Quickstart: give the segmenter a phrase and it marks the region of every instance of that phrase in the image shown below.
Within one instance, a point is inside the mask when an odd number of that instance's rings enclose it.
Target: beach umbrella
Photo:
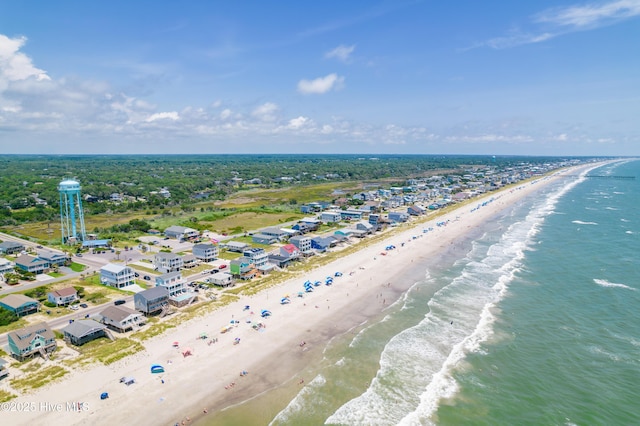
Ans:
[[[338,271],[334,273],[335,277],[339,277],[342,276],[342,273]]]
[[[179,345],[179,342],[175,341],[174,343],[173,341],[173,346],[176,347],[180,346]]]
[[[107,392],[103,392],[102,394],[101,392],[100,399],[103,400],[109,398],[109,394]]]
[[[158,364],[154,364],[152,365],[151,366],[151,373],[153,374],[164,373],[164,367]]]
[[[317,286],[321,285],[321,281],[318,280],[314,282],[314,285]]]

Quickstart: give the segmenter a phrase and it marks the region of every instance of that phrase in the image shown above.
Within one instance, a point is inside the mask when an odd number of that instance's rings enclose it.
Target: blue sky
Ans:
[[[52,154],[127,153],[370,153],[541,155],[640,155],[640,0],[582,2],[541,0],[530,2],[508,0],[480,1],[240,1],[14,1],[0,0],[0,153]]]

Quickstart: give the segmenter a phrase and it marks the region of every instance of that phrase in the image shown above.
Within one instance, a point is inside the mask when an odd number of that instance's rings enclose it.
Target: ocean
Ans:
[[[302,425],[640,425],[640,314],[640,270],[638,259],[640,251],[640,161],[623,161],[604,165],[588,172],[599,177],[565,176],[497,215],[469,240],[459,242],[459,253],[425,270],[425,277],[379,317],[328,343],[320,359],[304,372],[308,383],[294,392],[277,389],[215,417],[215,424]],[[623,179],[619,176],[633,176],[637,179]]]

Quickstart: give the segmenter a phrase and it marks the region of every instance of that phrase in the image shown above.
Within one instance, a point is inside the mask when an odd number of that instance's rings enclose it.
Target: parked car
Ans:
[[[135,272],[134,275],[135,277],[139,277],[141,275],[139,273]]]
[[[83,257],[82,253],[77,253],[76,256],[79,257]]]
[[[223,264],[219,266],[219,269],[224,269],[228,266],[225,264]]]
[[[114,301],[114,305],[121,305],[126,303],[126,301],[122,299],[119,299]]]
[[[147,275],[146,275],[142,277],[144,278],[142,279],[147,280],[151,280],[151,277]]]
[[[73,310],[77,310],[79,309],[77,305],[72,305],[68,307],[70,308],[69,309]]]
[[[84,308],[88,308],[88,305],[84,303],[83,303],[79,305],[80,307]]]

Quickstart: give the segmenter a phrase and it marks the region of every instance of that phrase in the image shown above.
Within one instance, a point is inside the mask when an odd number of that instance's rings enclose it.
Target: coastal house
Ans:
[[[273,253],[269,254],[269,262],[281,268],[288,266],[292,262],[300,258],[301,254],[297,247],[292,244],[288,244],[281,247],[278,253]]]
[[[337,243],[335,239],[328,236],[324,237],[318,236],[311,239],[312,248],[320,252],[324,252]]]
[[[285,230],[275,227],[268,227],[268,228],[261,229],[260,234],[272,237],[276,237],[277,241],[281,241],[289,237],[290,233]]]
[[[321,213],[320,220],[325,223],[336,223],[341,221],[342,220],[342,216],[340,212],[338,211],[326,211]]]
[[[156,286],[135,294],[134,297],[134,305],[136,309],[146,315],[153,315],[162,312],[169,303],[169,292],[164,286]]]
[[[267,264],[268,260],[268,255],[264,249],[260,248],[251,248],[243,250],[243,256],[248,258],[255,268],[259,268]]]
[[[291,238],[290,238],[289,242],[295,246],[296,246],[302,255],[307,256],[313,253],[311,242],[311,237],[305,236],[296,236]]]
[[[179,271],[183,266],[183,261],[182,257],[174,253],[158,252],[154,257],[154,265],[157,270],[162,273],[166,273]]]
[[[9,373],[8,369],[6,367],[7,361],[0,359],[0,380],[4,379],[4,378],[8,377]]]
[[[48,250],[42,250],[38,252],[38,259],[48,262],[52,266],[64,266],[69,259],[68,255]]]
[[[135,284],[135,273],[132,268],[123,265],[108,263],[100,269],[100,280],[102,284],[118,288],[122,288],[130,285]]]
[[[199,232],[194,229],[182,226],[175,225],[169,227],[165,229],[164,234],[166,237],[179,240],[179,241],[184,240],[196,238],[199,236]]]
[[[345,210],[343,210],[339,212],[341,216],[341,220],[353,221],[357,221],[362,220],[363,214],[363,212],[359,210],[349,209]]]
[[[356,222],[355,228],[356,230],[361,231],[368,235],[374,232],[374,226],[368,222],[361,221],[357,223]]]
[[[388,219],[393,222],[405,222],[409,219],[409,215],[407,213],[401,212],[389,212],[388,215]]]
[[[258,233],[259,234],[254,234],[252,237],[252,242],[256,244],[270,245],[275,243],[278,242],[278,238],[274,236]]]
[[[202,262],[210,262],[215,260],[218,258],[219,252],[218,246],[215,244],[195,244],[192,249],[193,255]]]
[[[44,260],[39,259],[33,256],[24,254],[17,257],[15,261],[16,267],[24,271],[36,274],[41,274],[45,272],[50,269],[50,263]]]
[[[19,253],[25,250],[25,246],[22,244],[17,242],[9,241],[3,241],[0,245],[0,254],[14,254]]]
[[[52,291],[47,293],[47,300],[57,306],[65,306],[79,300],[76,288],[71,287],[67,287],[62,289]]]
[[[226,287],[232,285],[233,285],[233,278],[231,274],[226,272],[219,272],[214,274],[209,278],[209,282],[215,285]]]
[[[48,359],[48,354],[54,351],[57,346],[54,333],[45,322],[41,322],[17,330],[8,332],[7,335],[8,346],[10,354],[19,361],[23,361],[37,354],[41,355],[44,359]]]
[[[414,216],[418,216],[423,215],[426,211],[424,208],[418,205],[412,205],[407,208],[407,213],[410,215]]]
[[[113,338],[105,325],[97,322],[91,319],[83,319],[74,321],[61,329],[65,341],[74,345],[79,346],[101,337],[107,337],[113,339]]]
[[[254,265],[248,257],[243,256],[236,259],[231,260],[229,266],[230,273],[234,276],[244,280],[253,278],[257,275],[257,271]]]
[[[230,242],[226,243],[226,247],[228,251],[242,253],[245,249],[249,247],[250,245],[246,243],[233,241],[228,241]]]
[[[175,296],[186,292],[186,286],[180,271],[175,271],[160,275],[155,278],[156,286],[159,287],[163,287],[168,291],[170,298]]]
[[[106,326],[119,332],[124,332],[138,328],[144,324],[145,320],[142,314],[124,306],[109,306],[100,313],[102,323],[106,325]]]
[[[183,267],[186,268],[192,268],[198,265],[198,260],[195,255],[191,254],[187,254],[183,256],[182,255]]]
[[[5,258],[0,258],[0,277],[4,274],[13,272],[15,267],[15,263]]]
[[[14,313],[19,317],[31,314],[37,313],[39,310],[39,302],[36,300],[21,294],[10,294],[0,300],[0,307]]]

